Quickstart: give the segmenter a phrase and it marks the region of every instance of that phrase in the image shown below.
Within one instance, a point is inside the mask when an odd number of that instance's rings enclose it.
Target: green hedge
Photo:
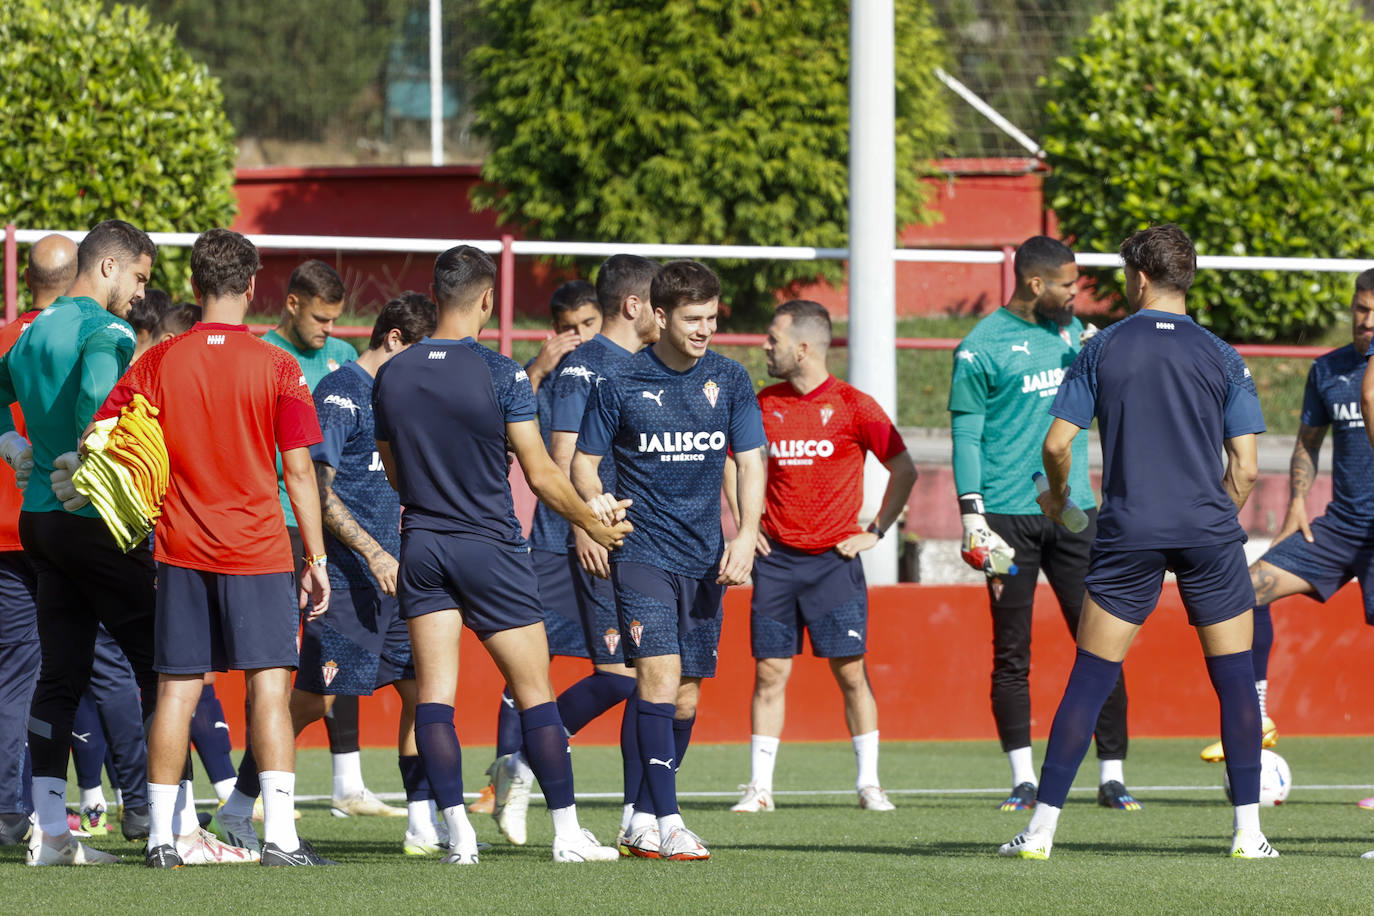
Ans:
[[[1112,12],[1099,16],[1048,76],[1048,125],[1043,142],[1054,170],[1046,187],[1064,234],[1085,250],[1114,250],[1129,233],[1153,223],[1176,222],[1194,239],[1202,255],[1371,257],[1374,253],[1374,28],[1342,0],[1121,0]],[[1349,303],[1353,285],[1349,276],[1308,273],[1201,271],[1191,297],[1201,320],[1229,339],[1301,340],[1328,326]],[[1101,289],[1118,293],[1123,279],[1115,272],[1101,275]]]
[[[153,24],[143,9],[119,5],[105,6],[98,0],[8,0],[0,6],[0,171],[0,210],[5,220],[25,228],[84,229],[106,218],[121,217],[149,231],[197,231],[231,222],[235,214],[233,138],[216,81],[180,47],[172,28]],[[188,252],[164,248],[159,257],[153,281],[177,297],[190,296]]]

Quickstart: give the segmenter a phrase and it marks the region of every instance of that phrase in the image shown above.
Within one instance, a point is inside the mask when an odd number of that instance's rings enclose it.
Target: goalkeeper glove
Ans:
[[[999,575],[1016,573],[1016,567],[1013,561],[1015,552],[1004,539],[990,528],[984,515],[982,498],[980,494],[966,494],[959,497],[961,516],[964,532],[961,548],[961,555],[964,561],[990,578]]]
[[[73,475],[80,463],[80,455],[74,451],[57,456],[54,460],[54,470],[50,476],[54,495],[62,503],[63,509],[70,512],[75,511],[89,504],[88,497],[78,492],[73,481]]]
[[[25,488],[34,465],[32,447],[28,440],[16,431],[10,430],[0,437],[0,455],[14,470],[16,477],[16,486],[21,490]]]

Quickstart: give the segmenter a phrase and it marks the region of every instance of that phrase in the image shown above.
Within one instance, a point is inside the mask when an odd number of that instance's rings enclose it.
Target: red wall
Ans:
[[[502,234],[490,212],[473,213],[467,193],[480,180],[476,166],[447,167],[239,169],[236,187],[240,211],[232,227],[246,233],[461,239],[494,239]],[[945,160],[941,177],[928,179],[940,219],[932,225],[907,227],[899,237],[907,247],[994,248],[1017,245],[1027,237],[1042,232],[1045,225],[1040,173],[1031,159]],[[427,290],[433,256],[286,251],[264,253],[264,269],[258,284],[259,306],[266,312],[280,307],[291,269],[305,257],[320,257],[338,268],[357,304],[376,306],[403,289]],[[897,265],[898,315],[920,315],[982,312],[1004,302],[1001,265]],[[524,314],[544,314],[550,292],[565,275],[541,265],[535,258],[517,259],[516,308]],[[837,315],[847,314],[847,291],[821,287],[804,289],[803,294],[822,300]]]
[[[990,707],[991,627],[984,588],[976,586],[906,586],[871,588],[869,667],[879,706],[882,734],[889,740],[996,738]],[[1370,734],[1374,719],[1365,702],[1374,692],[1374,631],[1364,625],[1360,591],[1351,584],[1323,607],[1297,597],[1274,605],[1275,640],[1270,667],[1269,711],[1285,734],[1333,735]],[[1140,737],[1215,736],[1219,711],[1194,633],[1189,628],[1174,586],[1168,585],[1158,609],[1137,638],[1126,663],[1132,735]],[[729,590],[717,678],[706,683],[694,739],[713,743],[748,741],[752,666],[748,644],[748,588]],[[1073,648],[1047,585],[1037,591],[1032,680],[1033,737],[1045,738],[1073,658]],[[846,740],[840,697],[825,663],[807,656],[797,659],[789,692],[790,713],[784,737],[788,740]],[[465,631],[457,706],[458,735],[467,744],[492,744],[501,679],[479,642]],[[363,743],[370,746],[392,745],[399,703],[391,691],[363,700]],[[236,746],[242,747],[242,677],[235,673],[221,677],[217,687],[230,721]],[[612,713],[593,723],[576,738],[582,743],[617,744],[620,715]],[[565,688],[590,669],[585,660],[557,659],[552,666],[555,689]],[[322,724],[304,734],[301,745],[315,747],[327,744]]]

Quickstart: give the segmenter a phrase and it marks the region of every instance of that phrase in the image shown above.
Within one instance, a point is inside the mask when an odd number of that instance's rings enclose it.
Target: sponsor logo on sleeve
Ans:
[[[342,395],[329,395],[324,399],[324,403],[333,405],[351,412],[356,413],[358,406],[349,398]]]

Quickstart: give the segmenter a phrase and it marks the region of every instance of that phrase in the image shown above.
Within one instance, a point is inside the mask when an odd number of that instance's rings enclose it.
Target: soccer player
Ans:
[[[24,485],[33,465],[31,453],[18,471],[6,462],[0,474],[0,845],[15,845],[29,834],[33,801],[30,789],[31,767],[27,746],[28,712],[39,668],[40,658],[34,571],[23,553],[18,527]],[[0,331],[0,356],[4,356],[42,310],[64,293],[76,277],[77,245],[65,236],[52,234],[33,244],[23,276],[32,296],[32,308]],[[18,438],[25,434],[22,412],[12,404],[12,418]]]
[[[170,297],[165,291],[153,288],[146,288],[142,297],[135,301],[130,310],[128,320],[135,333],[136,340],[133,361],[135,361],[159,341],[155,332],[163,315],[171,311],[175,306]]]
[[[345,287],[337,272],[323,261],[312,259],[299,264],[289,279],[284,311],[277,327],[263,335],[263,340],[287,351],[298,361],[311,392],[327,374],[358,357],[352,344],[332,336],[334,325],[345,307]],[[369,815],[403,817],[407,811],[384,803],[365,786],[361,768],[358,697],[350,695],[337,697],[325,721],[330,744],[333,779],[331,813],[338,817]],[[292,545],[292,556],[301,556],[303,547],[278,462],[279,497]],[[238,789],[250,795],[256,787],[250,777]]]
[[[53,486],[75,466],[78,438],[127,365],[134,347],[134,333],[124,318],[145,288],[157,250],[147,235],[127,222],[109,219],[92,228],[77,248],[77,276],[63,295],[41,311],[0,362],[0,404],[19,403],[33,444],[30,448],[14,430],[12,414],[0,410],[0,451],[15,470],[25,469],[24,453],[32,463],[19,518],[20,539],[37,581],[38,627],[42,659],[28,722],[37,828],[30,837],[27,860],[30,865],[81,865],[114,862],[116,857],[87,848],[70,835],[65,805],[67,764],[72,722],[78,701],[90,678],[97,627],[103,623],[131,663],[141,690],[145,721],[156,702],[153,645],[154,569],[146,547],[122,553],[93,507],[64,487],[60,496]]]
[[[698,836],[685,826],[677,804],[676,775],[689,744],[702,678],[714,676],[724,587],[748,581],[763,506],[765,437],[758,404],[746,369],[709,349],[719,309],[720,284],[713,271],[698,262],[679,260],[666,263],[651,282],[650,298],[661,335],[656,343],[623,362],[596,385],[578,439],[572,476],[584,498],[602,493],[599,467],[608,453],[614,456],[619,497],[633,501],[629,516],[636,528],[609,562],[626,660],[632,660],[637,676],[636,727],[650,810],[637,804],[624,843],[634,856],[690,861],[706,860],[711,855]],[[741,521],[737,537],[723,545],[719,498],[728,448],[737,462]]]
[[[1055,419],[1041,449],[1049,488],[1038,500],[1047,516],[1059,522],[1070,494],[1074,439],[1097,418],[1104,452],[1103,503],[1086,583],[1087,595],[1077,634],[1078,653],[1053,723],[1030,826],[998,850],[1003,855],[1045,860],[1050,855],[1058,818],[1102,705],[1119,680],[1121,664],[1136,633],[1157,603],[1166,569],[1173,569],[1190,622],[1197,630],[1210,679],[1217,694],[1234,811],[1233,858],[1277,857],[1259,825],[1260,719],[1250,651],[1254,597],[1242,547],[1246,536],[1236,516],[1258,476],[1255,435],[1266,429],[1250,373],[1234,349],[1194,323],[1186,314],[1186,294],[1197,268],[1193,242],[1175,225],[1137,231],[1121,245],[1128,303],[1136,312],[1090,339],[1066,373],[1050,410]],[[1216,458],[1224,452],[1228,459],[1223,473]]]
[[[809,632],[814,654],[827,659],[843,696],[845,716],[856,756],[859,807],[872,811],[894,810],[878,779],[879,740],[877,706],[866,671],[867,595],[860,553],[875,546],[901,514],[916,479],[916,469],[896,428],[873,398],[831,375],[825,365],[832,334],[830,315],[822,304],[794,299],[778,307],[763,346],[769,375],[782,381],[761,391],[758,396],[769,445],[765,507],[754,563],[750,629],[756,676],[751,706],[751,778],[733,812],[752,813],[775,810],[771,784],[785,715],[785,691],[794,656],[801,652],[804,632]],[[859,523],[865,455],[875,453],[891,473],[878,514],[865,529]]]
[[[367,351],[320,381],[313,394],[324,441],[310,447],[318,481],[331,592],[331,609],[326,616],[306,622],[302,633],[300,662],[291,699],[292,724],[295,734],[327,714],[339,696],[369,696],[378,686],[393,685],[402,701],[398,736],[399,764],[409,803],[410,823],[402,845],[406,854],[423,855],[438,851],[439,844],[429,806],[429,794],[414,744],[415,685],[409,638],[395,598],[400,538],[400,503],[387,483],[376,448],[372,414],[372,391],[376,372],[388,360],[435,330],[435,304],[419,293],[407,293],[387,303],[377,316]],[[251,823],[254,799],[237,790],[215,816],[227,841],[252,849],[259,844]],[[240,771],[251,781],[249,758]]]
[[[1089,479],[1087,434],[1074,439],[1073,499],[1090,519],[1086,529],[1075,534],[1043,517],[1036,503],[1032,474],[1041,470],[1038,449],[1052,420],[1046,409],[1079,349],[1085,328],[1072,312],[1078,274],[1073,252],[1057,240],[1038,235],[1021,244],[1015,255],[1016,288],[1007,305],[980,321],[955,351],[950,398],[954,475],[964,530],[964,560],[986,573],[993,625],[992,707],[1002,748],[1009,760],[1013,790],[999,808],[1007,812],[1033,807],[1036,789],[1030,734],[1031,717],[1029,684],[1032,613],[1038,573],[1044,569],[1071,635],[1077,631],[1097,513]],[[1141,809],[1124,785],[1123,763],[1127,750],[1127,701],[1123,679],[1113,690],[1095,727],[1099,764],[1099,804],[1126,812]],[[1002,571],[1013,553],[1018,571],[1014,576]]]
[[[611,517],[612,500],[597,500],[596,515],[547,456],[536,420],[534,396],[523,368],[475,341],[493,311],[495,266],[490,257],[472,246],[456,246],[436,258],[433,287],[439,318],[434,337],[414,345],[379,369],[373,392],[373,415],[380,457],[404,507],[397,595],[410,632],[418,683],[414,733],[421,761],[451,839],[444,864],[476,864],[478,857],[476,837],[463,804],[460,747],[453,724],[460,634],[465,625],[479,636],[510,688],[521,714],[524,749],[544,792],[554,823],[553,859],[557,862],[609,861],[618,856],[578,824],[568,743],[548,675],[548,648],[529,550],[514,514],[507,473],[507,441],[536,496],[608,547],[619,543],[630,525],[622,522],[611,528],[597,519]]]
[[[329,864],[296,835],[294,817],[294,744],[289,711],[290,673],[297,663],[298,607],[316,617],[328,609],[329,589],[314,470],[307,449],[321,438],[313,402],[299,367],[289,355],[253,337],[242,323],[254,293],[259,260],[255,247],[242,234],[215,228],[198,236],[191,253],[191,279],[205,318],[192,331],[152,348],[115,387],[95,418],[113,417],[138,394],[156,408],[170,462],[170,482],[156,527],[158,711],[149,730],[149,791],[152,819],[146,858],[149,867],[254,861],[259,854],[220,842],[191,819],[191,830],[177,830],[175,812],[189,807],[189,784],[176,784],[187,759],[189,729],[208,671],[244,670],[250,734],[264,792],[265,838],[260,857],[263,865],[303,866]],[[287,484],[305,548],[297,601],[288,539],[276,499],[274,454],[281,453]]]

